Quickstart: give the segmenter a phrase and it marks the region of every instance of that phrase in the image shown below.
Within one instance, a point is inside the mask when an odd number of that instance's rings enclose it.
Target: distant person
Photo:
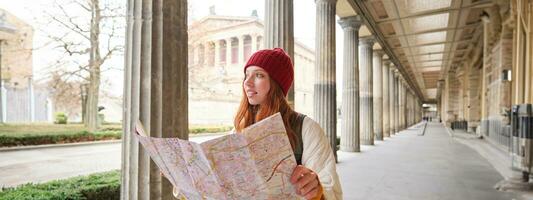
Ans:
[[[241,132],[245,128],[276,113],[281,113],[288,137],[295,154],[298,165],[292,173],[290,181],[296,189],[296,193],[308,199],[342,199],[342,192],[336,169],[336,163],[332,149],[327,138],[319,124],[312,119],[294,111],[287,102],[286,97],[294,79],[294,71],[291,59],[281,48],[259,50],[251,56],[244,67],[243,96],[234,121],[234,125],[237,132]]]

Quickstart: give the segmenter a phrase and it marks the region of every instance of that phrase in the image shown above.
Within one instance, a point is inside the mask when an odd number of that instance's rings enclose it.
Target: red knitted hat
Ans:
[[[283,49],[279,48],[272,49],[266,49],[255,52],[249,59],[244,68],[244,73],[249,66],[256,66],[260,67],[265,70],[274,81],[279,84],[285,96],[287,95],[288,91],[292,84],[294,77],[294,72],[292,63],[291,58],[287,55]]]

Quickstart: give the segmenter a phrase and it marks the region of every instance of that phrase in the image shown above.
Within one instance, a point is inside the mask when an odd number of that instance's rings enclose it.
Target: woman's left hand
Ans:
[[[292,174],[290,179],[291,183],[295,186],[297,194],[303,196],[308,200],[313,198],[318,194],[320,187],[319,189],[320,186],[317,174],[315,173],[311,170],[301,165],[298,165],[294,170]]]

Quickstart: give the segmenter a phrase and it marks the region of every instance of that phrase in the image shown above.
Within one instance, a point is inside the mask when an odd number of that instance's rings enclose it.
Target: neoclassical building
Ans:
[[[243,67],[250,56],[256,51],[264,48],[263,44],[264,24],[256,15],[246,16],[225,16],[217,15],[212,11],[209,15],[191,23],[189,27],[188,56],[189,81],[190,117],[191,123],[231,123],[235,111],[242,97]],[[314,51],[299,42],[295,42],[293,61],[295,73],[295,109],[307,115],[313,115],[313,101]],[[205,116],[205,112],[210,112],[209,116]],[[219,107],[213,110],[209,107]]]

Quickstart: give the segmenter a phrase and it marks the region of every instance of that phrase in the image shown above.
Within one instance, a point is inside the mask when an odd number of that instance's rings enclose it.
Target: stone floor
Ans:
[[[354,153],[338,152],[339,162],[337,167],[341,182],[345,199],[392,199],[396,200],[403,199],[478,199],[482,200],[523,199],[515,193],[497,191],[492,187],[504,178],[494,169],[490,163],[474,150],[456,141],[450,137],[443,126],[437,123],[428,123],[425,134],[421,137],[421,129],[413,127],[381,142],[377,142],[375,146],[363,146],[361,153]]]
[[[437,123],[429,123],[426,130],[425,134],[421,136],[420,125],[404,131],[373,146],[362,146],[362,153],[353,153],[339,152],[338,172],[341,180],[345,199],[392,199],[396,200],[407,199],[451,199],[455,200],[470,199],[488,200],[493,199],[525,199],[516,193],[496,191],[493,186],[504,178],[492,165],[475,150],[451,137],[443,126]],[[0,151],[0,186],[12,186],[29,182],[38,182],[120,168],[120,143],[111,144],[90,145],[11,151]],[[213,138],[210,137],[191,139],[200,141]]]

